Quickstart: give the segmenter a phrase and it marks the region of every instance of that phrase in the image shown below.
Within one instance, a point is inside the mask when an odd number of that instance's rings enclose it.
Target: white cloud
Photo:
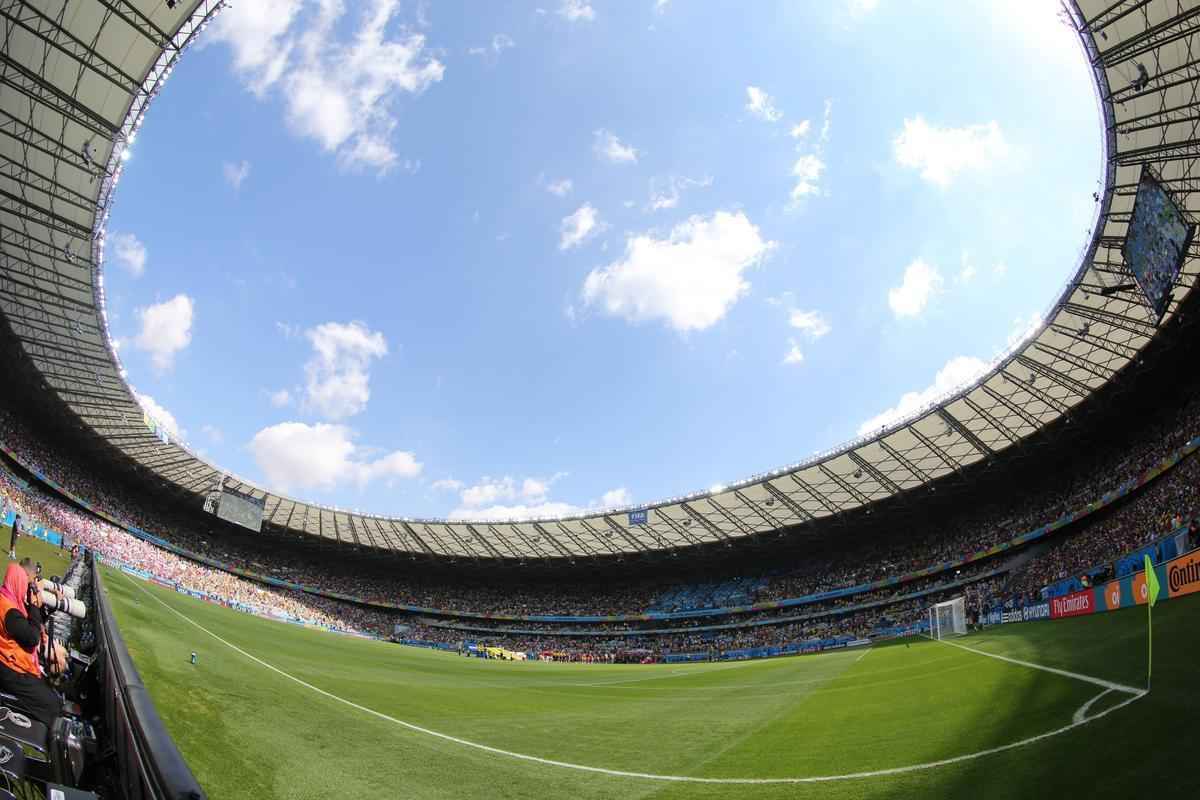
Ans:
[[[515,41],[508,35],[504,33],[496,33],[488,46],[469,48],[468,53],[472,55],[489,56],[493,58],[498,58],[503,51],[515,47]]]
[[[921,178],[945,190],[959,174],[966,171],[985,171],[997,162],[1009,157],[1010,149],[996,121],[955,128],[930,125],[919,115],[904,121],[904,129],[893,139],[893,152],[896,162],[902,166],[920,170]]]
[[[458,491],[462,489],[463,485],[462,481],[448,478],[434,481],[431,486],[434,490],[443,491]]]
[[[544,502],[553,484],[566,475],[561,472],[547,478],[526,477],[520,480],[507,476],[501,478],[483,477],[478,484],[461,488],[460,499],[464,506],[472,508],[493,505],[500,501],[520,500],[525,502],[540,503]]]
[[[269,401],[273,407],[280,408],[288,406],[293,401],[289,390],[285,389],[280,389],[269,394]]]
[[[789,325],[801,331],[811,339],[818,339],[831,332],[831,326],[827,319],[819,312],[814,310],[806,311],[791,309],[789,316]]]
[[[225,162],[223,165],[223,174],[226,181],[235,191],[239,190],[241,185],[250,174],[250,161],[243,160],[238,163]]]
[[[201,429],[201,433],[205,435],[209,440],[216,444],[220,444],[224,442],[224,432],[219,428],[210,424],[204,424]]]
[[[186,430],[181,428],[174,415],[156,401],[152,396],[140,393],[134,390],[134,395],[142,407],[156,422],[164,426],[170,434],[177,438],[186,439]]]
[[[957,276],[956,280],[959,284],[964,285],[970,284],[977,275],[977,269],[973,263],[965,259]]]
[[[365,409],[370,396],[369,385],[369,366],[371,361],[387,354],[388,346],[382,333],[370,331],[363,322],[354,321],[349,323],[326,322],[305,332],[313,348],[313,355],[305,365],[306,384],[304,406],[326,418],[335,421],[357,414]]]
[[[845,0],[846,7],[852,17],[862,17],[867,15],[874,11],[878,6],[879,0]]]
[[[295,43],[294,37],[287,36],[303,5],[303,0],[260,0],[260,2],[235,4],[216,17],[209,40],[226,42],[233,50],[233,67],[246,81],[251,91],[260,96],[282,77]]]
[[[573,186],[573,182],[569,179],[564,178],[556,181],[547,182],[543,184],[547,192],[563,198],[572,191]]]
[[[134,277],[141,277],[144,273],[148,254],[144,245],[134,234],[126,233],[118,233],[109,237],[117,263]]]
[[[390,141],[399,119],[393,104],[402,92],[415,96],[443,78],[444,65],[425,50],[425,36],[397,23],[401,0],[373,0],[362,9],[352,36],[338,38],[346,6],[336,0],[323,0],[313,13],[301,14],[302,0],[270,0],[235,4],[217,17],[211,39],[228,43],[234,53],[233,66],[251,91],[260,97],[277,87],[283,96],[286,121],[296,134],[316,140],[327,152],[334,153],[343,166],[350,169],[370,168],[381,174],[397,166],[399,159]]]
[[[584,509],[578,506],[563,502],[547,502],[537,504],[495,505],[482,508],[456,508],[446,517],[452,521],[507,520],[517,520],[567,516],[581,513]]]
[[[560,243],[559,248],[564,251],[580,245],[593,236],[604,230],[607,226],[600,218],[596,209],[587,202],[574,212],[562,219],[560,227]]]
[[[552,484],[566,474],[558,473],[548,479],[526,479],[518,481],[510,477],[496,479],[484,477],[478,485],[463,489],[460,494],[462,504],[448,515],[449,519],[458,521],[543,518],[572,515],[631,504],[632,496],[626,488],[619,488],[605,492],[599,500],[594,500],[582,506],[566,502],[551,500],[548,495]]]
[[[958,356],[949,360],[936,375],[933,384],[919,391],[908,392],[903,395],[895,406],[864,422],[858,429],[858,434],[862,435],[877,432],[883,427],[907,417],[926,405],[979,377],[987,368],[987,363],[978,358],[966,356]]]
[[[767,122],[775,122],[782,118],[783,113],[775,107],[773,98],[761,88],[754,86],[746,86],[747,102],[745,107],[750,113]]]
[[[311,425],[299,422],[285,422],[259,430],[249,444],[250,451],[272,487],[285,492],[297,489],[328,488],[348,483],[361,488],[377,480],[385,480],[390,487],[397,478],[415,478],[421,473],[422,465],[411,452],[395,451],[378,458],[370,458],[368,449],[354,444],[355,433],[345,425],[322,423]]]
[[[275,325],[277,330],[283,335],[285,339],[293,339],[299,337],[301,333],[301,327],[297,325],[276,320]]]
[[[786,308],[788,316],[788,325],[799,331],[809,340],[816,341],[831,332],[832,326],[824,315],[815,310],[802,310],[795,307],[795,294],[790,291],[784,291],[779,296],[765,298],[769,305]],[[803,363],[805,357],[799,342],[790,336],[787,340],[788,348],[782,360],[784,365],[797,365]]]
[[[604,129],[594,131],[594,151],[597,156],[612,163],[636,163],[638,159],[638,150],[632,146],[622,143],[617,135]]]
[[[944,283],[943,279],[939,271],[921,258],[917,258],[907,266],[900,286],[888,290],[888,303],[896,318],[918,316],[925,308],[932,297],[940,291]]]
[[[654,7],[655,13],[660,14],[665,13],[671,1],[672,0],[655,0]]]
[[[1042,314],[1034,312],[1026,317],[1018,317],[1014,319],[1007,339],[1007,347],[1012,348],[1038,332],[1042,326],[1043,322]]]
[[[750,287],[742,274],[759,263],[775,247],[774,243],[763,239],[758,228],[741,212],[721,212],[705,217],[695,215],[674,227],[667,238],[658,238],[651,232],[627,237],[623,259],[591,272],[584,282],[583,297],[588,305],[599,303],[607,313],[635,322],[660,318],[678,332],[705,329],[716,323]]]
[[[586,0],[563,0],[557,13],[565,19],[571,22],[585,21],[590,22],[594,20],[595,16],[594,10]]]
[[[603,495],[600,502],[601,507],[606,508],[611,508],[622,507],[631,505],[633,501],[631,493],[628,489],[622,487],[607,491]]]
[[[994,265],[992,272],[994,278],[998,280],[1002,279],[1007,275],[1008,269],[1007,265],[1003,262],[999,262]]]
[[[819,193],[820,188],[819,183],[820,177],[826,165],[818,154],[812,153],[801,156],[792,167],[792,176],[796,178],[796,185],[792,188],[791,196],[793,200],[798,200],[803,197]]]
[[[141,322],[141,330],[133,341],[135,347],[148,353],[155,369],[161,372],[169,369],[173,366],[175,355],[190,345],[194,308],[193,300],[185,294],[179,294],[167,301],[139,309],[137,314]]]
[[[460,496],[463,503],[468,506],[479,506],[493,503],[501,499],[512,499],[517,494],[514,480],[510,477],[494,480],[485,476],[480,483],[463,489]]]
[[[704,188],[712,185],[713,181],[711,175],[698,180],[685,177],[671,176],[664,179],[656,178],[651,180],[650,187],[650,199],[646,210],[653,211],[676,208],[681,198],[682,192],[691,188]]]
[[[782,363],[788,365],[796,365],[802,363],[804,359],[803,353],[795,339],[788,338],[789,348],[784,357]]]
[[[796,150],[800,155],[792,166],[791,175],[797,180],[791,192],[792,206],[798,205],[803,198],[822,194],[821,178],[826,166],[824,159],[824,149],[830,138],[832,113],[832,99],[826,99],[824,104],[822,128],[816,141],[809,143],[805,141],[812,124],[807,119],[792,127],[791,134],[797,141]]]
[[[534,478],[525,478],[522,484],[521,492],[522,496],[531,499],[544,498],[550,490],[550,482],[545,480],[541,480]]]

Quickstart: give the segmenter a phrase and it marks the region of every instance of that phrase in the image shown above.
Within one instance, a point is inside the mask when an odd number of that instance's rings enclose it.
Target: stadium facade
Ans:
[[[127,156],[150,104],[185,51],[224,5],[210,0],[174,4],[112,0],[82,3],[2,3],[4,46],[0,62],[0,308],[4,323],[5,359],[24,388],[76,447],[182,508],[198,509],[217,485],[262,503],[264,530],[372,553],[417,557],[442,563],[555,564],[584,559],[649,557],[801,539],[859,521],[874,510],[890,508],[1010,463],[1089,408],[1088,399],[1134,372],[1192,295],[1200,263],[1189,250],[1161,305],[1133,287],[1141,285],[1124,254],[1140,182],[1148,169],[1191,219],[1197,214],[1200,147],[1200,6],[1165,0],[1067,3],[1062,17],[1078,31],[1082,54],[1093,70],[1104,144],[1094,226],[1082,234],[1083,254],[1038,328],[992,364],[976,381],[895,424],[795,464],[708,491],[633,508],[541,520],[473,522],[385,517],[332,508],[277,494],[223,471],[162,430],[139,404],[127,382],[106,321],[103,280],[105,226]]]

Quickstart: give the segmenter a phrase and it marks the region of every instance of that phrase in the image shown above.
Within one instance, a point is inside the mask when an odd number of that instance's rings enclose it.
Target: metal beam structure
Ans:
[[[356,548],[448,559],[554,562],[600,556],[643,555],[771,535],[803,535],[874,503],[923,489],[976,463],[1005,457],[1135,364],[1159,330],[1143,297],[1113,288],[1133,282],[1122,251],[1143,164],[1151,165],[1194,222],[1200,219],[1200,6],[1197,0],[1089,0],[1064,6],[1094,76],[1104,145],[1096,160],[1103,179],[1094,195],[1095,216],[1078,263],[1062,265],[1066,286],[1043,316],[1043,323],[973,381],[918,411],[833,450],[717,489],[629,509],[607,509],[554,519],[466,521],[383,517],[301,502],[231,474],[229,484],[265,501],[265,522],[273,528]],[[105,442],[122,468],[162,483],[196,508],[223,471],[171,436],[165,444],[127,383],[108,329],[103,290],[105,225],[129,148],[149,107],[182,54],[224,4],[216,0],[190,0],[170,8],[156,0],[0,0],[0,313],[32,367],[84,438]],[[1196,286],[1200,258],[1189,252],[1167,316]],[[630,522],[629,511],[647,512],[646,522]]]

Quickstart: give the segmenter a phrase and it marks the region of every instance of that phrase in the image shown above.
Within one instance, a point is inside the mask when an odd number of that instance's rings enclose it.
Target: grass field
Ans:
[[[21,536],[17,546],[17,554],[18,558],[28,557],[42,564],[44,577],[56,576],[60,577],[70,564],[69,551],[63,552],[43,540],[28,536]],[[8,529],[4,529],[4,544],[8,543]],[[6,567],[9,560],[5,551],[5,563]]]
[[[1104,686],[929,641],[777,660],[703,665],[616,666],[489,662],[350,638],[263,620],[188,598],[109,570],[105,580],[123,635],[168,728],[211,798],[371,796],[405,797],[762,798],[1030,798],[1084,791],[1092,797],[1141,797],[1147,781],[1170,796],[1195,796],[1200,778],[1190,764],[1200,717],[1200,598],[1166,602],[1155,609],[1155,682],[1150,695],[1108,692],[1085,711],[1089,717],[1132,699],[1099,719],[1068,727]],[[1071,621],[1019,624],[960,640],[971,648],[1135,687],[1145,686],[1145,611],[1134,609]],[[703,783],[617,775],[522,759],[517,754],[615,771],[693,778],[773,779],[839,775],[919,765],[995,748],[1066,727],[1063,733],[1004,751],[911,772],[816,783]]]

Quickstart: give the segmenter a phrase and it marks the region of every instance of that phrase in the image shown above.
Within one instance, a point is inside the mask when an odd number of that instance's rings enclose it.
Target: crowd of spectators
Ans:
[[[1042,587],[1064,579],[1082,576],[1098,569],[1097,574],[1089,575],[1089,581],[1105,580],[1112,577],[1107,568],[1116,557],[1132,551],[1165,535],[1190,525],[1200,516],[1200,460],[1193,456],[1180,464],[1119,508],[1105,514],[1084,528],[1060,539],[1051,541],[1048,548],[1013,577],[1008,589],[1015,599],[1034,599]]]
[[[106,559],[137,569],[188,590],[203,593],[227,604],[239,606],[263,615],[283,617],[332,628],[374,635],[388,635],[391,631],[391,614],[318,596],[262,585],[182,557],[137,538],[128,532],[71,505],[0,466],[0,505],[21,515],[28,529],[40,524],[65,536],[64,546],[81,545],[100,554]]]
[[[266,539],[214,535],[106,484],[59,449],[44,446],[13,414],[0,409],[0,442],[15,452],[20,463],[47,476],[115,518],[172,542],[176,547],[242,571],[272,577],[361,600],[368,606],[264,585],[162,549],[60,498],[57,494],[6,469],[0,471],[0,492],[30,520],[35,520],[106,556],[185,588],[268,615],[289,617],[335,628],[375,634],[390,633],[393,623],[414,618],[368,604],[401,604],[435,609],[450,615],[593,615],[640,614],[663,597],[688,597],[687,587],[661,579],[598,587],[584,583],[456,582],[341,568],[333,560],[320,562]],[[1079,469],[1066,471],[1039,488],[960,511],[884,540],[878,537],[841,543],[836,552],[815,555],[753,576],[735,576],[753,602],[768,602],[857,586],[904,575],[937,564],[954,563],[1096,501],[1107,492],[1138,477],[1200,432],[1200,400],[1194,400],[1172,415],[1117,436],[1086,454]],[[975,607],[984,607],[1000,598],[1033,594],[1043,585],[1111,560],[1200,513],[1199,465],[1193,456],[1124,502],[1049,538],[1042,554],[1009,575],[975,582],[966,590]],[[740,628],[733,631],[657,634],[655,647],[661,650],[700,644],[725,649],[797,641],[833,627],[850,635],[916,621],[944,584],[1006,569],[1008,553],[901,583],[802,606],[737,615],[737,623],[760,622],[804,613],[805,620]],[[520,628],[537,634],[505,634],[516,625],[468,619],[487,636],[539,646],[547,641],[564,642],[561,625],[521,622]],[[604,647],[630,646],[630,629],[645,630],[647,639],[653,627],[696,627],[735,620],[725,616],[659,623],[598,623],[597,629],[615,634]],[[463,631],[418,621],[413,627],[439,641],[463,637]],[[872,603],[874,608],[811,619],[812,615]],[[916,599],[902,599],[916,592],[936,592]]]

